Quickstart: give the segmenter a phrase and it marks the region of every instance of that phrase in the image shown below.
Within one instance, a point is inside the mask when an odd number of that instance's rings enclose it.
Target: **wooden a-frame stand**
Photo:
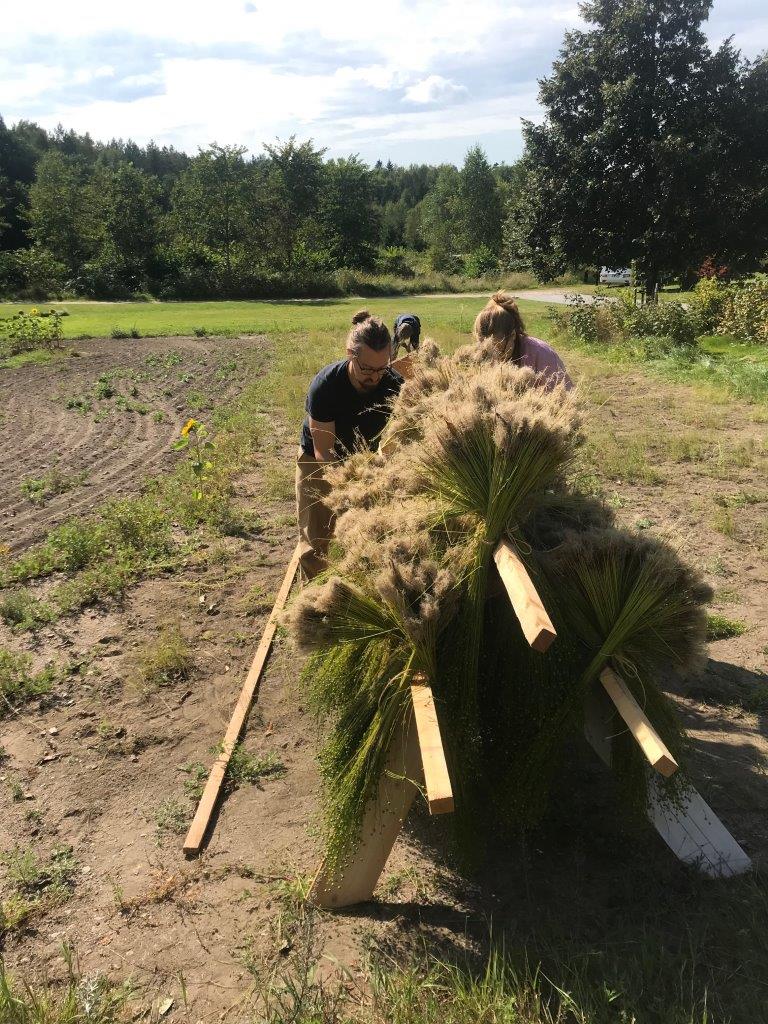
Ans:
[[[424,785],[431,814],[453,811],[453,799],[432,691],[423,679],[412,687],[413,713],[404,732],[394,738],[378,790],[365,811],[360,843],[348,861],[333,871],[324,861],[315,877],[308,900],[321,908],[336,909],[370,900],[419,788]],[[670,777],[679,766],[620,676],[609,665],[600,674],[600,684],[591,692],[586,711],[585,736],[602,760],[610,767],[616,712],[620,716],[648,762],[650,798],[648,818],[675,855],[681,860],[695,866],[711,877],[724,877],[748,871],[751,860],[692,786],[677,807],[662,799],[659,776]],[[527,641],[533,649],[544,653],[556,638],[555,628],[513,543],[503,539],[494,550],[495,564]]]

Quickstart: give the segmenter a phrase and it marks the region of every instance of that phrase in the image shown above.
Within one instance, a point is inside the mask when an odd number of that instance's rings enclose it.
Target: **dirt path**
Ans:
[[[522,939],[542,921],[561,916],[568,936],[593,925],[642,930],[645,910],[671,913],[701,898],[697,881],[672,860],[650,829],[631,837],[616,829],[608,777],[586,751],[576,751],[554,819],[527,845],[492,852],[484,876],[471,886],[452,873],[445,859],[444,824],[418,813],[392,858],[377,902],[348,915],[306,917],[293,898],[297,879],[317,866],[316,731],[301,702],[295,652],[281,637],[262,684],[244,743],[248,750],[280,759],[285,772],[234,792],[222,805],[209,846],[199,861],[185,862],[180,845],[193,802],[185,790],[190,763],[208,764],[221,737],[294,541],[290,497],[267,499],[258,466],[239,483],[240,500],[257,505],[268,526],[260,537],[218,541],[175,575],[140,584],[120,606],[95,610],[40,632],[31,647],[38,665],[51,658],[83,659],[83,676],[61,682],[51,698],[2,723],[2,777],[21,786],[21,799],[13,800],[8,784],[0,792],[0,850],[29,845],[42,857],[58,846],[72,846],[79,867],[72,897],[6,940],[5,958],[13,970],[62,978],[61,942],[75,945],[84,972],[134,978],[144,1007],[174,999],[168,1021],[240,1020],[256,979],[275,966],[291,968],[310,929],[317,947],[359,976],[367,947],[400,954],[427,939],[441,950],[471,949],[487,940],[488,926]],[[702,566],[717,589],[717,609],[748,624],[743,636],[711,645],[711,660],[701,679],[669,682],[694,739],[693,776],[716,810],[758,863],[768,855],[768,722],[766,713],[747,710],[750,696],[768,683],[768,556],[765,429],[749,406],[705,402],[693,391],[575,357],[570,363],[595,405],[589,431],[594,476],[624,524],[677,537],[687,556]],[[177,623],[196,654],[189,679],[144,693],[136,679],[136,656],[165,623]],[[189,409],[179,410],[175,382],[166,405],[174,423],[146,436],[128,419],[134,461],[155,458]],[[160,347],[182,351],[186,367],[205,357],[201,372],[211,378],[209,343],[173,339]],[[29,476],[33,431],[30,419],[22,456],[7,456],[7,471]],[[99,377],[108,343],[97,342],[77,386]],[[28,395],[58,379],[52,366],[45,381],[29,371]],[[121,458],[112,452],[100,472],[115,484]],[[85,451],[103,451],[95,426]],[[159,349],[147,341],[133,365]],[[26,538],[43,526],[28,517]],[[733,528],[724,533],[721,512],[729,512]],[[70,413],[61,411],[62,433],[67,434]],[[0,645],[19,641],[0,629]]]

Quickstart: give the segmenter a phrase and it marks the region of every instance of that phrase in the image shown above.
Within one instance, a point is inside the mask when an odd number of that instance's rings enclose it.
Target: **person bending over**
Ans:
[[[492,296],[476,318],[473,333],[477,343],[492,341],[497,354],[501,358],[533,369],[539,374],[545,387],[551,388],[562,382],[569,391],[574,386],[560,357],[548,343],[527,334],[516,302],[513,296],[507,292],[499,291]]]
[[[296,472],[296,493],[301,568],[306,578],[311,578],[325,568],[328,546],[334,527],[333,513],[322,501],[329,489],[328,483],[323,477],[323,465],[343,458],[361,447],[377,449],[380,436],[389,416],[391,401],[399,392],[403,379],[391,366],[392,343],[390,333],[383,321],[364,310],[354,315],[346,343],[346,357],[321,369],[311,383],[306,400],[306,416],[302,430]]]
[[[394,323],[393,336],[393,358],[397,356],[398,352],[401,347],[407,352],[417,351],[419,346],[421,326],[419,317],[414,314],[407,313],[398,315]]]

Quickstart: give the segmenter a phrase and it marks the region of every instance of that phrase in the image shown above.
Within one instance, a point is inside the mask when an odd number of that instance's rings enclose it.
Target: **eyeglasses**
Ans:
[[[383,367],[376,368],[367,366],[360,362],[357,356],[353,356],[354,360],[362,373],[370,375],[383,375],[389,368],[389,363]]]

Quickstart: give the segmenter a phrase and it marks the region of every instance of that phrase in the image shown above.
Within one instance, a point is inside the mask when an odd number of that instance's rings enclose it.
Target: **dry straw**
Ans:
[[[682,753],[682,736],[660,684],[668,667],[691,668],[702,655],[705,588],[669,547],[613,529],[610,515],[599,503],[568,486],[568,472],[581,442],[580,415],[574,395],[560,386],[546,391],[532,372],[498,360],[491,346],[473,345],[446,359],[426,340],[414,373],[395,404],[385,439],[386,454],[357,453],[328,473],[338,526],[328,573],[303,591],[289,615],[298,645],[311,653],[303,676],[315,709],[330,727],[319,759],[325,784],[326,843],[331,862],[340,866],[357,844],[364,807],[377,786],[390,743],[410,713],[409,685],[417,673],[426,675],[435,693],[456,800],[455,824],[459,850],[469,866],[480,854],[484,829],[531,823],[544,812],[549,784],[570,731],[583,725],[584,701],[609,659],[619,668],[670,746]],[[545,656],[529,651],[505,597],[492,587],[492,549],[505,536],[516,542],[553,616],[559,638]],[[645,799],[644,766],[628,754],[622,767],[627,797],[639,808]]]

